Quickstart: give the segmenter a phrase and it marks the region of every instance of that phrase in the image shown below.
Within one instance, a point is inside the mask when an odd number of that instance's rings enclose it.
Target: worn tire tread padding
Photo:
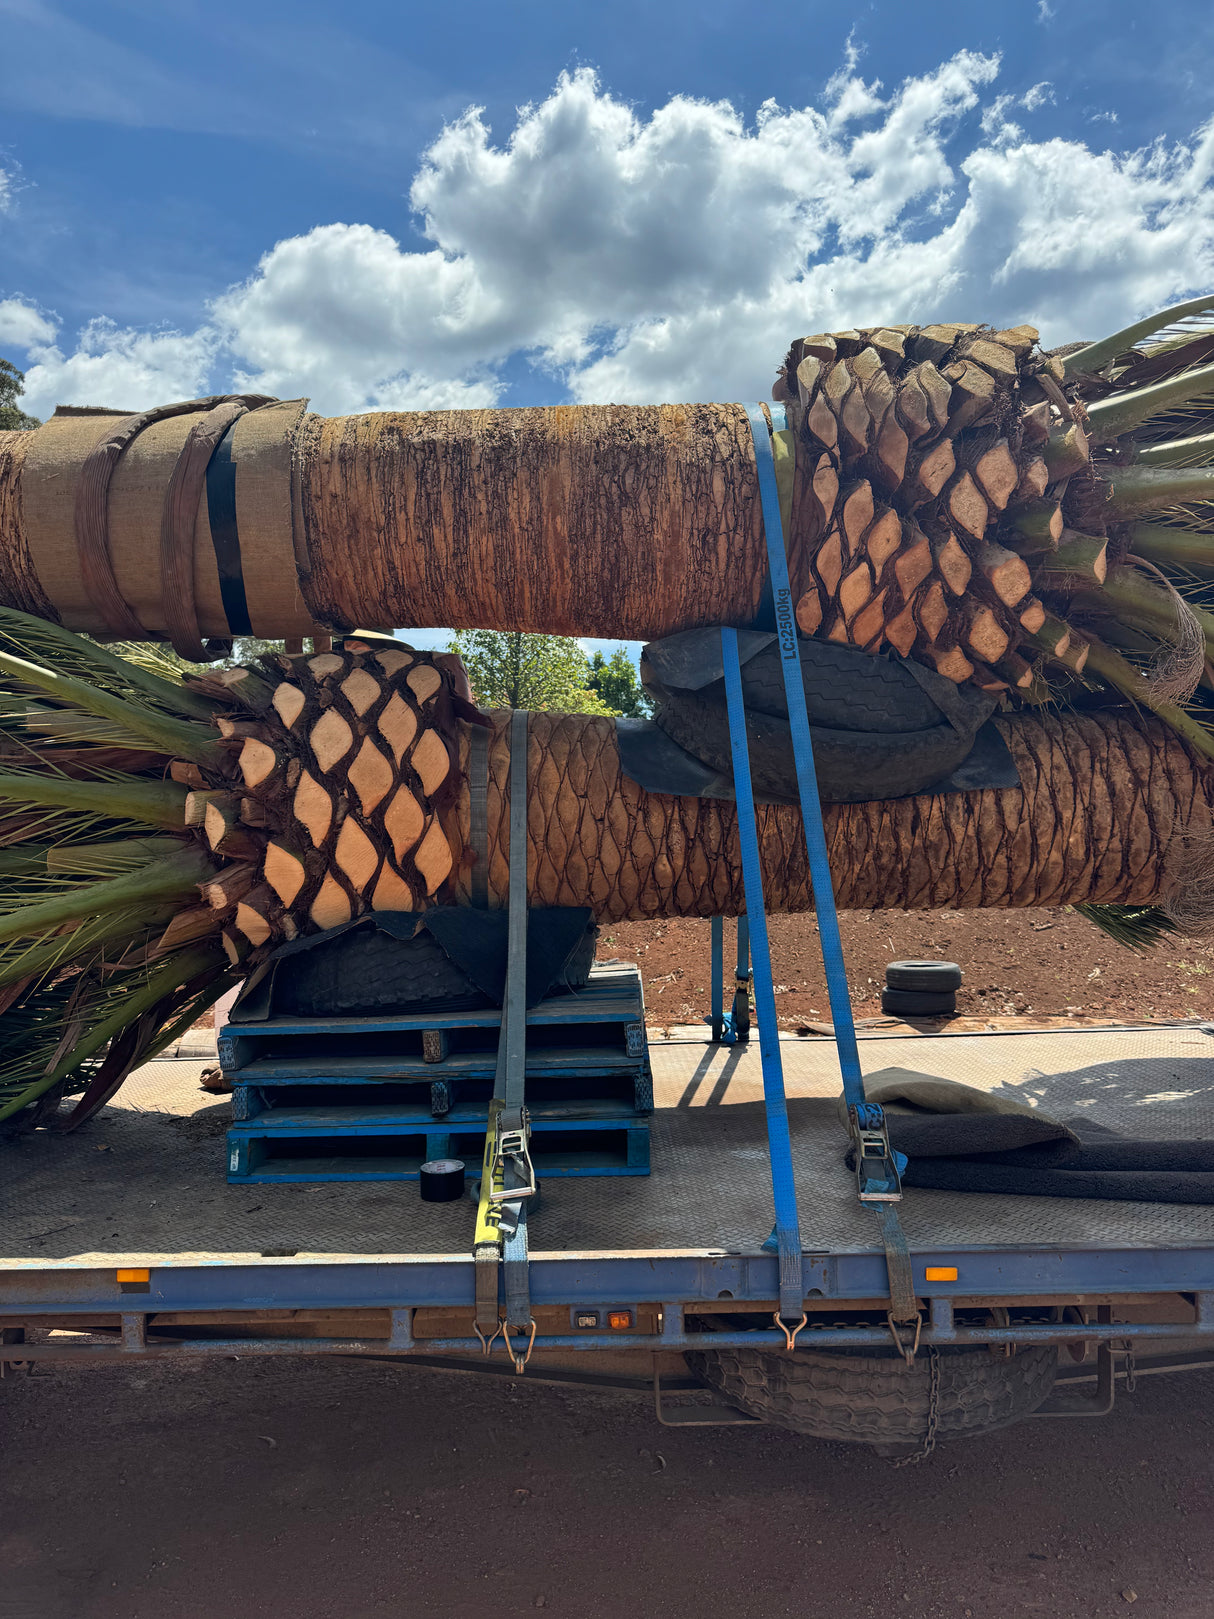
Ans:
[[[326,1016],[403,1013],[414,1007],[437,1012],[468,1010],[491,1005],[487,997],[424,928],[411,939],[400,939],[378,929],[368,920],[358,927],[344,930],[331,941],[320,939],[313,949],[297,953],[279,964],[275,980],[275,1014]]]
[[[932,729],[940,724],[944,715],[925,687],[945,684],[944,678],[920,669],[913,674],[907,661],[889,656],[868,654],[853,648],[809,639],[798,642],[807,709],[811,724],[838,730],[898,734]],[[741,668],[744,702],[750,711],[787,718],[787,703],[782,660],[777,646],[769,647],[752,656]],[[990,698],[975,692],[964,695],[974,713],[974,732],[996,707]],[[723,680],[706,689],[705,695],[724,702]],[[954,697],[957,689],[948,681]]]
[[[832,1352],[797,1349],[793,1354],[733,1348],[699,1352],[687,1356],[692,1371],[742,1410],[772,1424],[823,1439],[886,1446],[912,1445],[922,1440],[927,1430],[930,1380],[929,1358],[922,1349],[910,1367],[897,1353]],[[1057,1352],[1053,1345],[1028,1345],[1008,1357],[981,1347],[940,1348],[937,1434],[943,1438],[977,1434],[1004,1426],[1032,1413],[1049,1396],[1056,1376]]]

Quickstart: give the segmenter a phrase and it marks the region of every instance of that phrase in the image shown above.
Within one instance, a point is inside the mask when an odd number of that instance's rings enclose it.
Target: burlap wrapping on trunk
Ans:
[[[292,437],[308,402],[300,399],[263,407],[242,417],[232,431],[238,531],[253,542],[242,546],[242,563],[252,632],[258,636],[311,635],[315,627],[299,590],[293,530],[291,476]],[[85,413],[70,411],[56,414],[31,434],[21,483],[27,545],[42,588],[68,628],[96,633],[96,614],[85,594],[76,549],[74,518],[77,485],[88,453],[129,411]],[[108,501],[110,553],[118,588],[151,636],[168,632],[161,601],[160,534],[164,493],[196,416],[182,415],[151,424],[128,446],[113,475]],[[194,586],[200,629],[204,637],[224,637],[230,633],[223,607],[204,487],[195,523]]]
[[[307,407],[308,399],[296,399],[260,408],[243,416],[232,431],[232,451],[236,466],[237,523],[240,534],[250,536],[250,542],[241,548],[247,602],[253,635],[268,637],[311,635],[317,628],[300,592],[293,520],[292,475],[293,437]]]

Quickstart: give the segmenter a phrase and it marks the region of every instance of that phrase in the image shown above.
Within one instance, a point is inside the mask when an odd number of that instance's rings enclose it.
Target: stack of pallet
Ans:
[[[474,1174],[480,1165],[494,1080],[501,1015],[499,1008],[440,1014],[283,1018],[229,1025],[219,1036],[219,1062],[233,1089],[234,1123],[227,1136],[228,1178],[232,1183],[417,1180],[423,1161],[462,1158]],[[532,1121],[531,1152],[538,1176],[645,1175],[649,1170],[648,1112],[652,1109],[652,1084],[646,1043],[641,979],[636,967],[614,963],[595,965],[585,989],[551,996],[527,1012],[526,1098]]]

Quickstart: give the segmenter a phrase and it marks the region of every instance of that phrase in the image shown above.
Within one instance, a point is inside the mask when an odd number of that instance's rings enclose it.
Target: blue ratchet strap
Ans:
[[[722,1043],[724,1035],[723,980],[723,918],[719,914],[711,919],[710,932],[711,977],[712,985],[710,1026],[712,1043]]]
[[[754,989],[760,1036],[760,1049],[779,1264],[779,1309],[774,1318],[785,1334],[787,1348],[792,1351],[798,1333],[805,1324],[803,1270],[790,1135],[780,1049],[742,689],[737,633],[733,628],[721,628],[722,649],[740,851],[754,973]]]
[[[880,1215],[890,1288],[890,1324],[900,1348],[906,1352],[893,1323],[919,1320],[908,1250],[892,1204],[901,1198],[900,1163],[889,1145],[883,1110],[866,1102],[834,893],[804,689],[771,434],[786,430],[784,406],[770,405],[771,428],[760,405],[746,405],[754,445],[777,634],[806,845],[836,1046],[854,1145],[859,1197]],[[758,1001],[759,957],[755,951],[756,997]],[[769,956],[764,967],[770,977]]]
[[[788,571],[773,453],[767,421],[759,405],[747,405],[756,457],[769,570],[794,757],[825,974],[846,1103],[850,1107],[863,1103],[865,1098],[820,801],[799,653],[797,629]],[[783,431],[786,425],[784,407],[772,404],[772,431]]]

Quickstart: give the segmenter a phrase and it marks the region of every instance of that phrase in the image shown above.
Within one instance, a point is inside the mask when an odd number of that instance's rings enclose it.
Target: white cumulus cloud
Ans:
[[[477,327],[484,322],[474,263],[436,251],[406,253],[388,233],[365,225],[330,224],[277,244],[262,260],[251,279],[218,299],[212,312],[232,352],[242,360],[237,383],[286,397],[307,394],[323,397],[330,411],[354,411],[371,408],[447,408],[491,405],[498,389],[494,381],[469,379],[488,359],[499,360],[507,350],[483,357],[477,347]]]
[[[0,299],[0,343],[12,344],[31,351],[53,342],[58,330],[58,321],[42,313],[31,301],[18,297]]]
[[[98,405],[133,410],[205,393],[216,346],[215,334],[207,326],[190,333],[122,329],[103,317],[94,318],[78,335],[74,350],[66,355],[54,341],[58,326],[39,316],[42,325],[34,342],[27,344],[33,361],[27,366],[22,407],[44,418],[59,403]]]
[[[1187,143],[1135,152],[1094,151],[1080,140],[1034,140],[1032,115],[1054,98],[1049,84],[998,94],[999,60],[967,50],[896,87],[863,80],[854,44],[816,105],[790,109],[768,102],[750,123],[730,104],[675,96],[645,116],[607,91],[589,69],[563,76],[545,101],[522,108],[503,137],[474,108],[444,128],[421,158],[410,192],[424,244],[410,247],[367,223],[326,223],[272,246],[243,283],[219,292],[193,332],[134,332],[94,320],[72,348],[54,329],[31,331],[30,408],[43,411],[53,399],[138,406],[229,386],[311,397],[320,411],[487,406],[503,395],[502,368],[531,364],[555,396],[587,401],[762,397],[790,338],[805,332],[871,323],[954,318],[1039,323],[1048,342],[1090,336],[1207,286],[1214,242],[1214,125]]]

